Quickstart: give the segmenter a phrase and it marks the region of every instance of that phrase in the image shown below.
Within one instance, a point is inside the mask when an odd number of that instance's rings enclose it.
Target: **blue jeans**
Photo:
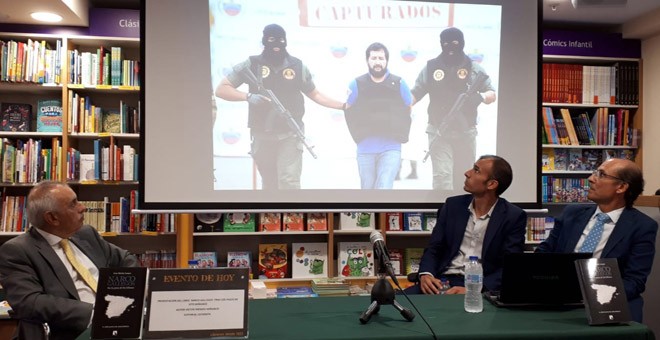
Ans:
[[[390,150],[379,153],[357,153],[357,159],[361,184],[361,189],[393,189],[393,183],[400,168],[401,162],[401,150]]]

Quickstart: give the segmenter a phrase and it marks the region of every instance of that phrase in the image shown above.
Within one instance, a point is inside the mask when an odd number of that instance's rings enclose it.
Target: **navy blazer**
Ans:
[[[44,238],[33,227],[26,232],[4,243],[0,249],[0,281],[6,292],[6,297],[14,312],[13,317],[19,320],[19,339],[39,339],[38,335],[43,333],[42,323],[48,323],[51,331],[50,339],[73,339],[86,329],[90,323],[93,305],[80,301],[76,288],[62,261]],[[128,267],[137,265],[137,257],[104,240],[93,227],[85,225],[69,239],[99,268],[108,267]]]
[[[480,256],[484,274],[484,289],[496,291],[500,289],[503,259],[505,253],[519,253],[524,251],[526,224],[526,214],[523,210],[507,201],[503,198],[499,198],[490,218],[486,231]],[[444,273],[457,255],[465,233],[470,214],[468,210],[473,198],[471,194],[448,198],[443,206],[438,212],[436,225],[432,232],[430,242],[421,259],[419,272],[431,272],[437,279]]]
[[[658,226],[657,222],[634,208],[624,208],[624,209],[604,247],[601,258],[617,258],[632,316],[635,321],[642,322],[643,301],[641,295],[645,288],[645,283],[650,272],[655,254],[655,243]],[[538,246],[536,252],[550,252],[569,253],[574,251],[583,231],[596,209],[596,205],[570,205],[565,208],[560,216],[555,221],[554,227],[547,239]]]

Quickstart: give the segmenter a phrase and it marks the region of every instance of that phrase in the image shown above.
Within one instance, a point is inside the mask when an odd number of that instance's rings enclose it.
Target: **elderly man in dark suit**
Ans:
[[[43,338],[45,323],[50,329],[50,339],[74,339],[90,326],[98,279],[99,268],[137,266],[137,260],[135,256],[105,241],[93,227],[83,224],[83,213],[87,209],[78,200],[72,189],[64,183],[47,181],[38,184],[30,191],[27,201],[27,210],[28,220],[32,227],[23,234],[8,241],[0,247],[0,282],[6,291],[6,297],[13,310],[13,318],[20,320],[16,338],[21,339],[38,339]]]
[[[408,288],[406,292],[412,293],[439,294],[441,289],[441,276],[447,277],[451,286],[447,294],[465,293],[464,282],[464,265],[470,256],[478,256],[483,264],[484,278],[484,289],[489,290],[499,290],[504,253],[516,253],[523,252],[526,223],[526,214],[523,210],[500,197],[512,182],[512,169],[507,161],[497,156],[487,155],[479,158],[472,168],[465,173],[464,190],[471,194],[448,198],[438,213],[436,225],[433,229],[429,245],[425,250],[420,263],[419,276],[420,284]]]
[[[597,205],[571,205],[565,208],[560,217],[556,219],[554,227],[548,238],[537,248],[536,252],[592,252],[596,258],[617,258],[633,320],[642,322],[643,300],[641,296],[645,289],[645,284],[652,267],[655,251],[655,243],[658,226],[654,220],[631,206],[643,190],[644,182],[641,169],[632,161],[623,159],[611,159],[604,162],[589,178],[590,187],[587,197]]]

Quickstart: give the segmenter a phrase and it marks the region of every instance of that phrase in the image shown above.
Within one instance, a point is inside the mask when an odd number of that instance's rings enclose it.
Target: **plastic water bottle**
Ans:
[[[200,267],[199,266],[198,260],[188,260],[188,268],[192,269],[196,269]]]
[[[465,311],[472,313],[478,313],[483,311],[483,303],[481,294],[483,283],[483,270],[481,265],[477,256],[470,256],[468,262],[465,267],[465,281],[466,293],[464,299],[464,305]]]

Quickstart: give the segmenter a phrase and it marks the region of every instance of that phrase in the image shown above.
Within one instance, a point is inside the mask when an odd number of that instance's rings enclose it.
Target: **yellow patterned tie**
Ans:
[[[71,264],[88,286],[96,293],[97,287],[97,282],[89,270],[80,263],[75,256],[69,244],[68,239],[62,239],[60,244],[67,258]]]

